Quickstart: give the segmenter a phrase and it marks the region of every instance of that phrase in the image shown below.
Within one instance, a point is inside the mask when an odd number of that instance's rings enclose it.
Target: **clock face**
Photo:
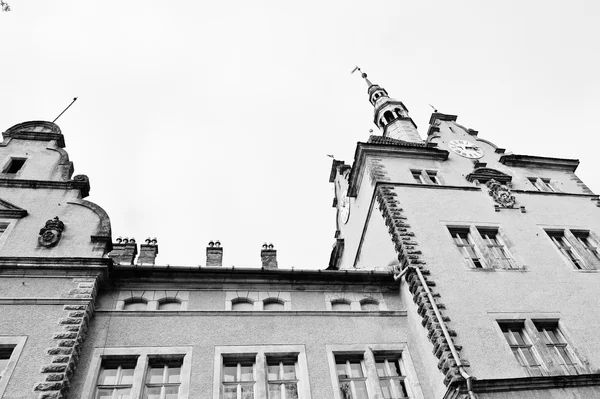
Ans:
[[[347,190],[346,190],[341,194],[340,199],[339,214],[341,223],[345,224],[348,221],[350,212],[350,203],[349,199],[347,195]]]
[[[465,140],[453,140],[449,142],[449,148],[454,152],[459,155],[467,158],[476,159],[481,158],[484,154],[482,149],[478,146],[469,141]]]

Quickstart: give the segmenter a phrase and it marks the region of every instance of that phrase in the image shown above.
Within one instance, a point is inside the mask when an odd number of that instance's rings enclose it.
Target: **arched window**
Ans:
[[[236,298],[236,299],[232,301],[232,310],[237,311],[250,311],[254,309],[254,307],[253,302],[246,298]]]
[[[142,311],[147,309],[148,301],[142,298],[132,298],[127,300],[126,300],[124,304],[123,310],[130,311]]]
[[[335,300],[331,302],[332,307],[332,311],[350,311],[351,309],[351,305],[349,301],[345,300]]]
[[[174,298],[166,298],[158,302],[158,310],[172,311],[176,311],[181,310],[181,302],[178,300]]]
[[[392,122],[395,118],[392,112],[388,110],[384,113],[384,117],[388,123]]]
[[[361,307],[362,310],[369,311],[376,311],[380,310],[379,306],[379,302],[373,299],[369,298],[368,299],[364,299],[360,301]]]
[[[281,301],[275,298],[268,298],[270,299],[266,299],[263,303],[263,309],[267,311],[283,311],[284,309],[284,303]]]

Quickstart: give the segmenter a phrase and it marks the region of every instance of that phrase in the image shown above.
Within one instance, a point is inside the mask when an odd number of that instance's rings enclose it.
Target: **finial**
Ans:
[[[429,105],[433,110],[436,114],[438,111],[433,105],[429,104]]]
[[[370,87],[373,85],[369,80],[367,77],[367,74],[363,72],[362,71],[359,66],[354,66],[356,67],[352,70],[351,74],[353,74],[357,71],[361,72],[361,76],[366,82],[368,87]]]

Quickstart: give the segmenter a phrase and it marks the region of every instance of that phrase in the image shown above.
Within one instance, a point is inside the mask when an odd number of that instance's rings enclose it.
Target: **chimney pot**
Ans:
[[[120,265],[133,265],[135,257],[138,254],[137,245],[133,239],[131,241],[126,237],[122,239],[119,237],[113,245],[113,250],[108,254],[109,258],[113,259],[114,263]]]
[[[140,244],[140,253],[137,259],[137,265],[154,265],[156,257],[158,253],[158,248],[156,239],[153,240],[149,238],[145,239],[146,244]],[[136,242],[132,238],[132,242]]]

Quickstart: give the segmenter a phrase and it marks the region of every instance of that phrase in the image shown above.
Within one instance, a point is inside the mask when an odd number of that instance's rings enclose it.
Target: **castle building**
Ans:
[[[332,255],[319,271],[279,268],[276,248],[266,243],[260,250],[262,268],[223,267],[224,246],[218,241],[208,243],[204,266],[157,266],[158,243],[154,238],[138,244],[134,239],[112,237],[109,217],[101,207],[84,199],[90,192],[89,178],[73,174],[62,131],[54,123],[39,121],[20,123],[3,133],[0,156],[0,398],[163,399],[321,399],[600,398],[600,339],[595,328],[598,321],[600,201],[575,174],[578,160],[511,154],[458,123],[456,116],[434,112],[424,141],[403,104],[364,76],[376,124],[382,133],[357,144],[353,164],[334,159],[329,177],[335,188],[336,226]]]

